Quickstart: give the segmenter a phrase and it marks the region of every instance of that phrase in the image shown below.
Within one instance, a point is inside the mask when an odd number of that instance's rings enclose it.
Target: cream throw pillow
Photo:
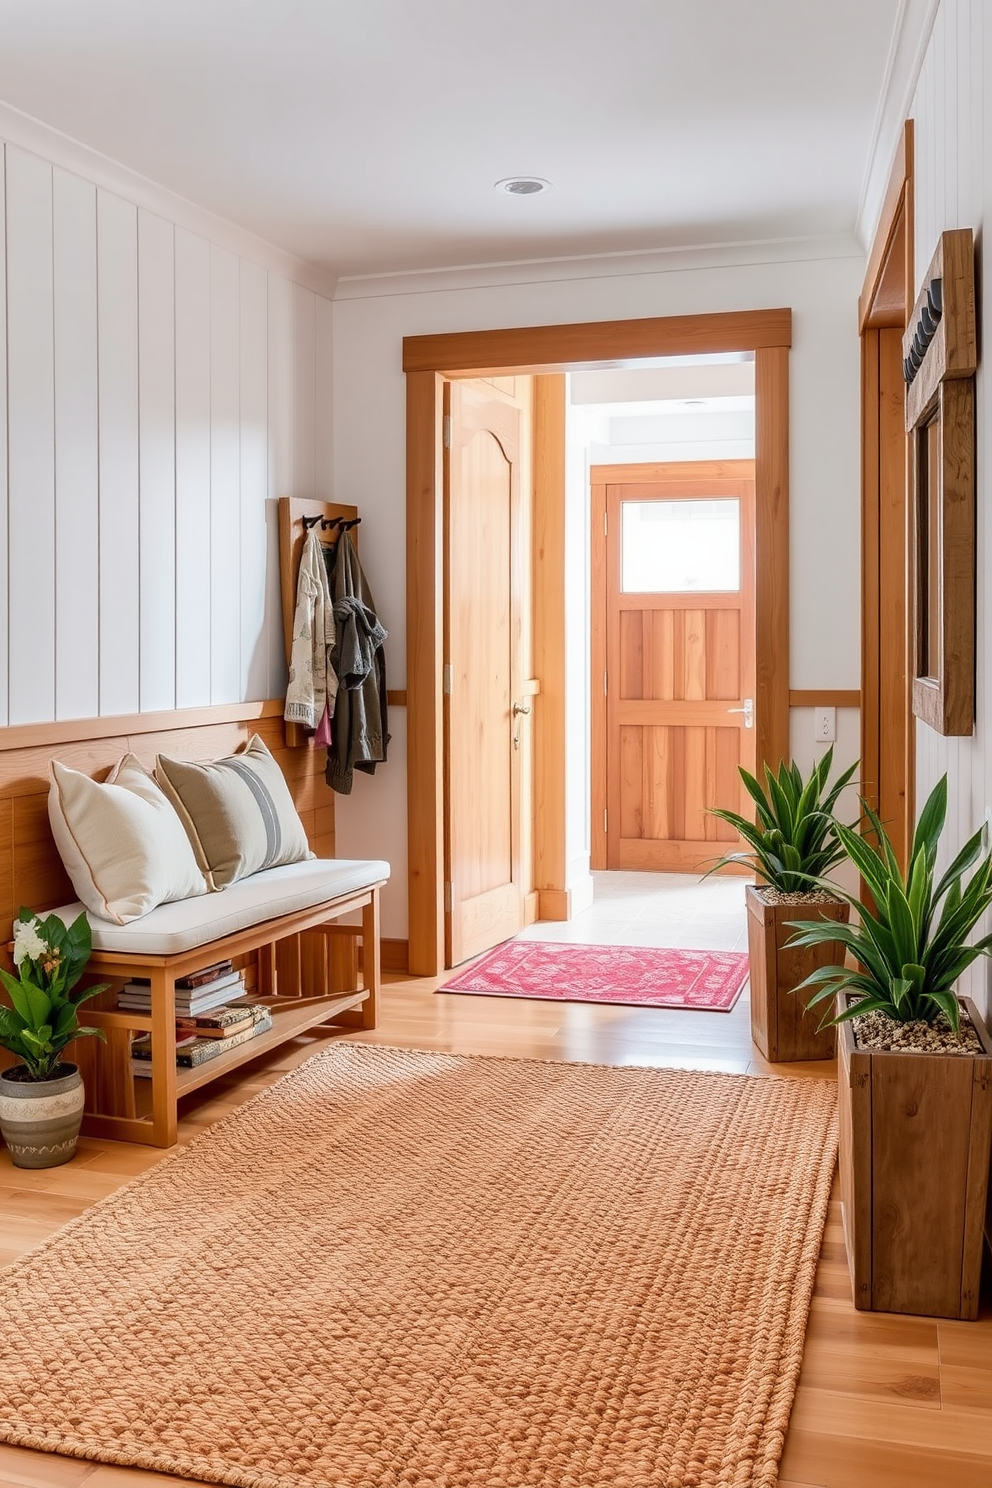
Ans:
[[[240,879],[267,868],[312,857],[306,834],[279,766],[257,734],[232,755],[207,764],[157,756],[156,777],[183,822],[202,870],[215,889],[222,889]]]
[[[54,839],[74,888],[85,907],[97,916],[122,925],[143,916],[159,904],[201,895],[209,889],[178,816],[159,786],[134,756],[128,754],[115,767],[103,784],[56,761],[52,761],[53,782],[49,794],[49,815]]]

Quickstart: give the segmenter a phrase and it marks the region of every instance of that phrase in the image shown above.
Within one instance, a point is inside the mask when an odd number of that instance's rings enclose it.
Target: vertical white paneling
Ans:
[[[98,189],[97,210],[100,576],[100,714],[108,715],[132,713],[138,710],[139,568],[137,278],[137,212],[135,206],[110,193]]]
[[[212,245],[210,256],[211,309],[210,316],[210,391],[211,405],[210,500],[211,536],[211,703],[237,702],[241,683],[240,636],[240,300],[238,256]]]
[[[99,711],[99,525],[96,189],[74,174],[56,168],[53,179],[56,556],[56,718],[94,717]]]
[[[178,708],[209,704],[211,695],[210,672],[211,563],[210,544],[210,445],[211,433],[210,391],[210,247],[203,239],[178,227],[175,234],[176,514],[176,701]]]
[[[6,287],[6,170],[4,149],[0,144],[0,350],[6,352],[7,342]],[[0,726],[6,725],[8,718],[8,664],[9,630],[7,603],[0,602]],[[8,498],[7,417],[0,417],[0,498],[6,511]],[[6,581],[8,569],[7,521],[0,521],[0,576]],[[7,356],[0,353],[0,408],[7,410]]]
[[[923,65],[912,112],[916,122],[917,168],[917,280],[921,280],[940,233],[947,228],[971,226],[977,230],[981,258],[979,283],[989,284],[992,271],[992,244],[984,227],[992,193],[985,166],[990,157],[990,119],[984,96],[992,70],[992,47],[984,0],[943,0]],[[976,622],[977,636],[976,723],[973,737],[945,739],[922,725],[917,725],[917,797],[920,805],[942,774],[948,777],[948,815],[943,857],[945,862],[980,825],[992,800],[992,704],[987,659],[992,639],[992,600],[987,576],[992,562],[992,528],[988,482],[988,440],[992,430],[992,384],[980,364],[976,386],[978,508]],[[988,964],[977,963],[963,979],[963,987],[986,1013],[990,1008]]]
[[[315,462],[316,451],[315,418],[316,345],[315,340],[315,293],[295,284],[293,290],[295,375],[294,380],[294,476],[294,495],[301,498],[312,498],[316,495]]]
[[[240,696],[245,699],[265,698],[268,678],[268,637],[266,631],[266,515],[268,446],[267,427],[267,275],[263,268],[241,259],[240,288],[240,576],[241,653]],[[278,615],[272,617],[278,629]]]
[[[314,393],[315,449],[315,476],[316,492],[319,500],[334,500],[333,478],[333,303],[318,295],[315,300],[315,389]]]
[[[295,421],[294,288],[291,282],[273,273],[268,273],[268,424],[269,498],[298,494],[294,480]],[[275,500],[271,498],[267,508],[266,613],[279,616],[281,602],[279,584],[277,518]],[[281,623],[268,627],[268,696],[279,696],[285,693],[287,670]]]
[[[55,601],[54,568],[55,529],[52,184],[52,167],[34,156],[8,145],[6,167],[7,244],[8,492],[9,720],[10,724],[53,719],[55,700]]]
[[[175,338],[174,229],[171,223],[149,212],[139,211],[138,224],[139,424],[139,462],[140,612],[139,657],[140,707],[142,711],[166,710],[175,707],[176,687],[175,642]]]

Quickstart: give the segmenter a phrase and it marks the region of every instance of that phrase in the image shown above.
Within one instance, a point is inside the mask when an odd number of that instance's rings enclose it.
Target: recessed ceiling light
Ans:
[[[515,196],[527,196],[542,193],[550,189],[551,183],[546,179],[528,176],[504,178],[494,183],[494,188]]]

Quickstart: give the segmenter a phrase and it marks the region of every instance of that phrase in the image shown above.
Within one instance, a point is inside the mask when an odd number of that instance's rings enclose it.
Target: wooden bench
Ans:
[[[0,730],[0,911],[3,939],[9,939],[12,919],[22,905],[42,914],[59,908],[68,919],[80,911],[48,828],[49,761],[53,756],[100,779],[129,750],[150,767],[158,751],[203,760],[230,752],[252,732],[258,732],[279,761],[318,861],[267,870],[218,893],[160,908],[124,927],[91,918],[94,946],[87,977],[113,983],[109,990],[84,1005],[84,1021],[105,1031],[106,1044],[91,1038],[69,1046],[68,1055],[82,1069],[87,1097],[83,1134],[166,1147],[176,1142],[178,1099],[305,1030],[329,1023],[343,1029],[375,1027],[380,981],[379,891],[390,871],[385,863],[334,859],[333,799],[323,781],[321,751],[285,748],[280,702],[271,702]],[[274,1026],[263,1034],[192,1069],[177,1071],[175,1059],[175,981],[226,957],[244,970],[246,995],[270,1007]],[[116,1007],[122,982],[147,976],[153,990],[151,1015]],[[152,1035],[152,1079],[133,1076],[129,1043],[135,1030]],[[295,876],[324,871],[329,875],[323,892],[312,883],[308,892],[287,891]],[[177,939],[176,928],[186,910],[193,926]]]

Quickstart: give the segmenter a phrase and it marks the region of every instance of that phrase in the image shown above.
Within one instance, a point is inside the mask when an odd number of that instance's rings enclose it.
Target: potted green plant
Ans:
[[[832,745],[804,778],[797,764],[781,764],[776,775],[766,763],[764,788],[744,767],[738,767],[743,784],[756,805],[756,822],[732,810],[719,808],[713,813],[734,827],[748,845],[748,850],[726,854],[715,867],[731,863],[748,865],[762,882],[746,888],[752,1038],[767,1060],[774,1062],[828,1059],[834,1056],[835,1036],[832,1028],[819,1030],[805,1016],[805,1001],[793,995],[798,985],[818,966],[837,959],[840,952],[830,934],[819,949],[789,947],[789,923],[805,905],[829,924],[848,920],[849,903],[822,880],[845,856],[836,834],[834,812],[838,799],[855,774],[857,762],[827,787],[834,757]]]
[[[104,1036],[102,1030],[78,1025],[78,1005],[105,989],[107,984],[76,988],[91,953],[91,933],[85,913],[68,926],[55,914],[41,919],[22,907],[14,924],[13,957],[16,976],[0,968],[0,979],[10,999],[11,1007],[0,1005],[0,1044],[21,1061],[0,1072],[0,1128],[16,1167],[43,1168],[67,1162],[75,1151],[84,1105],[82,1082],[78,1067],[60,1058],[67,1044],[80,1036]]]
[[[992,1040],[973,1003],[955,990],[957,979],[978,957],[992,953],[992,935],[970,942],[975,927],[992,904],[992,862],[977,831],[938,878],[937,855],[947,807],[947,776],[935,786],[920,815],[905,876],[878,815],[865,807],[875,844],[840,824],[836,830],[844,850],[861,873],[874,901],[871,907],[858,904],[858,922],[828,933],[848,956],[810,973],[801,989],[812,1007],[825,1006],[827,1022],[839,1025],[839,1086],[841,1191],[846,1245],[857,1308],[967,1319],[976,1318],[992,1135]],[[800,921],[794,925],[795,945],[821,949],[829,937],[825,925]]]

